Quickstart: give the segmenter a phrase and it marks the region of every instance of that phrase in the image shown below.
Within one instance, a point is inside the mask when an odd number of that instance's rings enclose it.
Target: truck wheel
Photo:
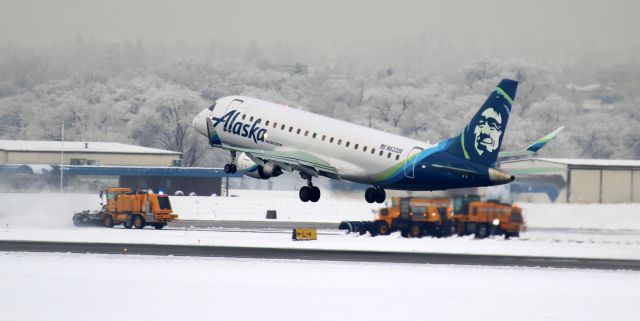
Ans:
[[[128,229],[132,228],[133,226],[132,218],[130,217],[128,217],[127,220],[126,219],[123,223],[123,226]]]
[[[482,239],[487,237],[488,235],[488,229],[486,224],[478,224],[476,225],[475,238]]]
[[[505,234],[505,238],[508,239],[512,237],[519,237],[519,232],[506,232]]]
[[[408,232],[409,232],[409,236],[416,238],[418,238],[422,237],[422,230],[420,225],[416,223],[412,223],[409,227]]]
[[[110,215],[105,215],[103,219],[104,226],[110,228],[112,228],[114,225],[113,217]]]
[[[159,230],[165,227],[167,225],[164,223],[156,223],[153,225],[155,229]]]
[[[382,235],[388,235],[389,233],[389,227],[387,222],[385,221],[378,221],[376,225],[377,234]]]
[[[133,225],[136,229],[140,229],[144,228],[145,224],[145,221],[143,217],[139,215],[134,215],[132,221],[133,219]]]

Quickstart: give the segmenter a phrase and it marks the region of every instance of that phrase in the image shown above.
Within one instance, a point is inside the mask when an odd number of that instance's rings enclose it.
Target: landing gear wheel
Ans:
[[[113,217],[110,215],[105,215],[103,219],[104,226],[110,228],[112,228],[114,225]]]
[[[408,233],[410,237],[418,238],[422,237],[422,230],[420,225],[416,223],[412,223],[409,228]]]
[[[386,198],[386,194],[385,190],[381,188],[376,186],[377,187],[370,187],[366,189],[365,194],[365,200],[369,203],[382,203],[384,202]]]
[[[309,200],[312,202],[316,202],[320,199],[321,193],[319,188],[315,186],[311,186],[313,187],[310,187],[310,196]]]
[[[299,193],[299,197],[302,202],[307,202],[310,200],[311,194],[311,189],[307,186],[303,186],[302,188],[301,186]]]
[[[145,221],[143,217],[139,215],[134,215],[133,220],[133,225],[136,229],[140,229],[144,228],[145,224]]]
[[[386,197],[386,193],[384,189],[380,188],[375,188],[375,202],[378,203],[382,203],[384,202]]]
[[[157,223],[153,224],[154,228],[158,230],[159,230],[165,227],[166,225],[166,223]]]
[[[369,203],[374,203],[376,200],[376,196],[375,189],[371,187],[370,187],[366,189],[365,194],[365,200]]]
[[[234,164],[225,164],[224,168],[224,172],[233,174],[237,172],[237,166]]]
[[[320,189],[312,184],[312,176],[306,173],[300,172],[300,176],[307,181],[307,186],[300,187],[299,196],[301,201],[306,202],[310,201],[313,202],[317,202],[320,198],[321,194]]]
[[[128,219],[123,222],[123,226],[128,229],[132,228],[133,226],[132,218],[130,216]]]
[[[377,221],[376,227],[378,236],[379,235],[388,235],[389,233],[389,226],[387,222],[385,221]]]

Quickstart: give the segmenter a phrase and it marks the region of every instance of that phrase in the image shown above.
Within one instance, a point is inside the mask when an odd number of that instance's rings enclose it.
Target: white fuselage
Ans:
[[[223,118],[229,111],[236,110],[239,116],[235,117],[236,128],[228,131],[223,130],[224,122],[219,122],[216,127],[221,143],[221,148],[239,147],[270,151],[301,151],[314,155],[336,168],[343,179],[361,183],[370,183],[373,176],[390,168],[406,159],[409,155],[432,146],[427,143],[393,134],[316,114],[299,109],[244,96],[229,96],[217,100],[213,110],[205,109],[194,119],[194,125],[201,134],[207,135],[206,118]],[[257,130],[249,134],[250,129],[256,127],[262,128],[261,139],[255,140]]]

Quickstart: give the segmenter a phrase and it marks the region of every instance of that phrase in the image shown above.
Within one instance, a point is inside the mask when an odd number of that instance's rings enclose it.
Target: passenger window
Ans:
[[[337,144],[340,145],[341,145],[342,141],[343,140],[339,139]]]
[[[313,139],[315,139],[317,134],[314,132],[312,136]]]
[[[253,122],[254,118],[255,117],[251,116],[249,121],[252,122]]]
[[[375,154],[375,149],[374,147],[371,151],[371,154]]]
[[[281,127],[281,130],[285,130],[286,125],[285,127],[284,123]]]
[[[257,119],[256,122],[258,124],[260,124],[261,123],[261,119]]]
[[[309,132],[310,131],[305,131],[304,135],[305,137],[308,136]]]
[[[391,158],[391,153],[388,153],[387,157],[390,158]]]
[[[367,150],[367,146],[364,146],[363,148],[363,152],[366,152]]]
[[[330,139],[330,143],[333,143],[334,139],[332,136]]]
[[[297,132],[295,133],[300,134],[301,130],[302,129],[297,129]]]
[[[381,150],[380,149],[379,156],[382,156],[384,152],[385,151]]]
[[[359,146],[359,144],[355,144],[354,147],[355,150],[357,150]]]
[[[326,135],[323,135],[322,137],[322,141],[325,141],[326,137]]]
[[[292,132],[293,131],[293,127],[291,125],[289,128],[289,132]]]
[[[265,123],[265,126],[269,126],[269,121],[268,119]]]
[[[399,160],[400,156],[399,154],[397,155],[396,155],[395,159],[398,160]]]
[[[242,120],[245,120],[246,118],[246,114],[243,114],[242,116]]]

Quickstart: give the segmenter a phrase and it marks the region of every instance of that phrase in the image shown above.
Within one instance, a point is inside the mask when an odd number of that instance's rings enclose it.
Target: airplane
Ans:
[[[429,191],[508,184],[516,179],[513,175],[497,168],[497,161],[518,85],[518,81],[503,79],[489,95],[484,103],[459,135],[432,144],[339,120],[283,105],[243,96],[231,96],[220,98],[194,118],[193,125],[197,132],[207,137],[211,146],[229,151],[232,161],[224,166],[225,173],[234,173],[238,170],[248,176],[261,179],[268,179],[289,172],[297,171],[308,184],[299,189],[299,199],[304,202],[317,202],[321,195],[320,189],[312,183],[312,178],[320,176],[370,185],[363,194],[368,203],[384,203],[387,190]],[[525,153],[535,152],[556,135],[555,131],[529,147]],[[506,157],[519,156],[515,153]]]

